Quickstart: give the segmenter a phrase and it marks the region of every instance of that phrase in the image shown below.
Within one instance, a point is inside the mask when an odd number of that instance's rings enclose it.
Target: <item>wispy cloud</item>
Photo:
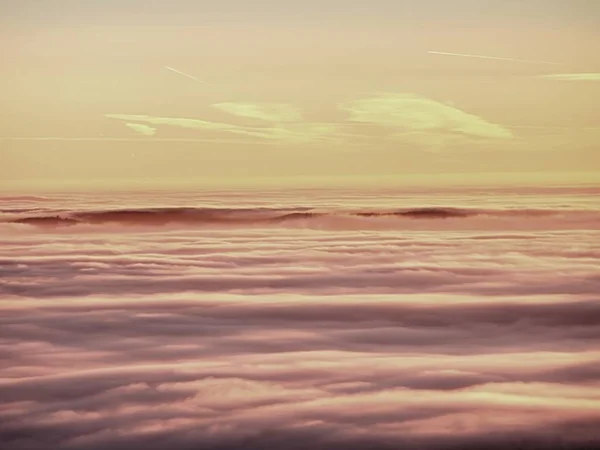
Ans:
[[[164,125],[192,129],[236,134],[268,141],[281,141],[289,143],[306,143],[337,139],[337,125],[325,123],[283,123],[268,127],[252,127],[187,118],[158,117],[143,115],[113,114],[107,114],[106,117],[127,121],[143,122],[155,125]]]
[[[343,134],[340,132],[339,125],[331,123],[312,123],[292,123],[280,124],[270,129],[271,131],[271,139],[285,140],[291,143],[333,142],[343,140]]]
[[[126,123],[125,125],[136,132],[142,135],[147,136],[152,136],[156,134],[156,128],[147,125],[134,123]]]
[[[253,136],[262,136],[261,132],[247,127],[243,127],[224,123],[212,122],[198,119],[184,118],[160,117],[144,115],[116,114],[107,114],[106,117],[127,121],[132,121],[148,123],[155,125],[163,125],[174,126],[182,128],[218,131],[222,131]]]
[[[213,108],[238,116],[258,119],[268,123],[256,125],[241,125],[193,118],[161,117],[145,115],[117,114],[107,114],[106,117],[123,121],[127,126],[144,135],[154,134],[156,126],[169,126],[210,132],[217,135],[205,136],[217,138],[233,134],[259,142],[273,142],[291,144],[329,143],[348,145],[372,145],[376,142],[404,142],[416,147],[433,151],[460,144],[467,138],[503,139],[512,137],[512,133],[506,128],[452,106],[412,94],[384,94],[339,105],[339,109],[350,112],[348,119],[339,123],[304,121],[300,110],[292,105],[279,103],[265,103],[235,102],[212,104]]]
[[[193,76],[184,72],[178,70],[174,68],[167,66],[163,66],[167,69],[173,72],[178,74],[189,78],[201,83],[209,85],[207,84],[210,84]]]
[[[458,134],[483,138],[510,138],[513,134],[502,126],[489,122],[482,118],[439,102],[412,94],[384,94],[377,97],[356,101],[341,105],[340,108],[350,112],[350,120],[357,122],[369,123],[401,131],[412,132],[416,131]]]
[[[564,81],[600,81],[600,73],[569,73],[565,74],[554,74],[542,75],[538,77],[540,78]]]
[[[431,51],[427,53],[432,54],[450,56],[454,56],[474,58],[496,60],[530,63],[543,64],[559,65],[561,63],[546,61],[534,60],[516,59],[514,58],[500,57],[481,55],[468,54],[447,52]]]
[[[270,122],[297,122],[302,120],[302,114],[297,108],[291,105],[280,103],[263,103],[259,104],[255,103],[239,102],[225,102],[212,105],[215,108],[231,114],[239,116],[259,119]]]

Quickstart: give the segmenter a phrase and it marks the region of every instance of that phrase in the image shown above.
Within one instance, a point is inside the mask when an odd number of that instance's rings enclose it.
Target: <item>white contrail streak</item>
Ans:
[[[521,62],[532,63],[545,64],[560,65],[560,63],[555,62],[532,60],[527,60],[510,58],[498,57],[479,55],[465,54],[445,52],[429,51],[429,54],[445,55],[452,56],[458,56],[476,58],[498,60]]]
[[[163,66],[167,69],[181,75],[192,79],[201,83],[206,84],[210,84],[193,76],[168,66]]]

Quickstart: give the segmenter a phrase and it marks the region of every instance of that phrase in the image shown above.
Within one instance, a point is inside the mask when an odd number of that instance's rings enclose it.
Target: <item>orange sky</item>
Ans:
[[[235,184],[243,180],[251,184],[275,178],[300,183],[310,178],[407,180],[442,173],[446,179],[461,179],[466,172],[471,180],[598,180],[600,129],[597,112],[600,95],[600,5],[587,1],[529,0],[520,2],[459,0],[394,2],[378,0],[350,7],[347,2],[331,0],[292,3],[232,0],[216,3],[188,1],[63,1],[59,10],[55,2],[22,0],[0,4],[0,115],[0,186],[165,184],[170,182]],[[481,57],[438,54],[444,52]]]

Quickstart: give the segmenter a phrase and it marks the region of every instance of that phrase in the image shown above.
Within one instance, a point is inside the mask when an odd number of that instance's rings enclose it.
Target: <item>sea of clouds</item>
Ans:
[[[531,195],[510,203],[533,209],[553,208],[560,214],[516,216],[508,221],[464,217],[368,222],[296,221],[284,224],[225,227],[220,226],[91,224],[51,228],[22,223],[0,223],[0,449],[102,450],[109,449],[186,450],[337,449],[583,449],[600,447],[600,225],[587,217],[597,213],[580,197],[553,193]],[[26,214],[148,206],[158,200],[105,197],[5,197],[4,217]],[[336,208],[335,201],[308,195],[291,200],[270,194],[250,206]],[[364,197],[357,194],[336,200],[347,207],[390,206],[390,196]],[[176,206],[202,205],[249,206],[233,194],[208,201],[186,196]],[[438,197],[436,204],[481,207],[482,198],[461,200]],[[588,214],[573,220],[568,208]],[[176,196],[162,199],[159,206],[175,203]]]

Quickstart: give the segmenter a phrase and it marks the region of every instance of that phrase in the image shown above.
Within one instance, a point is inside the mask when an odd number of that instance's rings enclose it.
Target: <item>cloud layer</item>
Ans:
[[[465,222],[455,228],[361,229],[338,227],[193,227],[79,226],[65,231],[2,223],[0,239],[0,445],[5,450],[32,448],[92,450],[143,448],[153,450],[308,448],[340,450],[415,448],[427,449],[592,449],[600,444],[599,350],[600,231],[588,223],[574,227],[555,220],[544,228],[515,227],[509,230],[472,227]],[[320,207],[364,207],[368,203],[402,202],[402,192],[393,196],[340,193],[328,198],[311,191],[291,199],[275,192],[250,201],[247,195],[224,193],[203,198],[174,194],[169,196],[45,197],[20,196],[3,198],[4,215],[58,212],[60,208],[143,207],[145,203],[222,205],[229,208],[296,207],[304,202]],[[527,202],[531,208],[556,207],[568,199],[579,208],[591,201],[561,192],[554,196],[524,195],[510,203]],[[461,204],[476,204],[482,197],[462,198]]]

